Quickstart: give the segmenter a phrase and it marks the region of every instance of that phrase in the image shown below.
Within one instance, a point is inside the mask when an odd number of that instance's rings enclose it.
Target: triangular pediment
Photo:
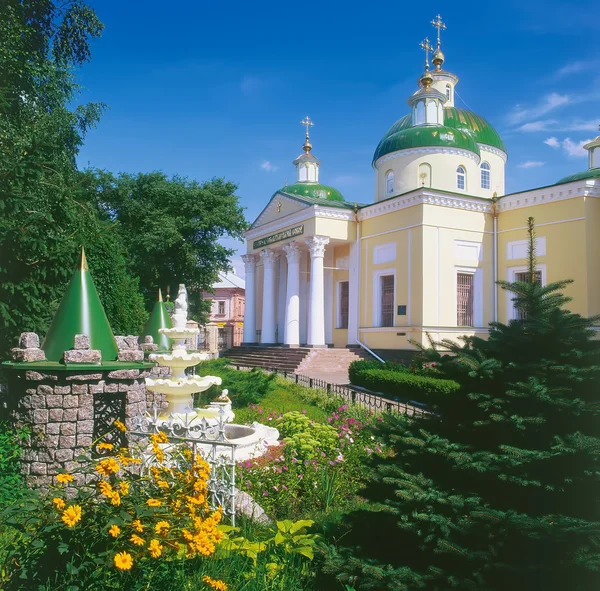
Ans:
[[[271,222],[281,220],[287,216],[312,206],[312,203],[308,203],[300,197],[287,195],[277,192],[273,196],[267,205],[252,224],[250,229],[253,229]]]

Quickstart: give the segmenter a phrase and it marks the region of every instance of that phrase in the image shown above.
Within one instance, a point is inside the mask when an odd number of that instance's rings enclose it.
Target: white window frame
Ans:
[[[506,303],[506,311],[507,309],[506,318],[507,322],[516,319],[516,311],[512,299],[514,296],[510,291],[505,294],[507,298]],[[516,273],[528,272],[529,268],[526,264],[521,266],[508,267],[507,270],[506,280],[511,283],[515,281],[515,277]],[[546,286],[546,264],[536,264],[536,271],[541,271],[542,281],[542,286]]]
[[[350,324],[350,284],[349,279],[343,279],[336,282],[336,329],[346,330],[350,327],[341,327],[341,283],[348,283],[348,324]]]
[[[480,180],[481,188],[485,190],[491,189],[491,168],[488,162],[482,162],[480,166]],[[488,176],[487,177],[487,186],[485,186],[484,179],[484,175]],[[484,168],[485,165],[488,168]]]
[[[389,170],[386,172],[385,179],[385,194],[387,195],[391,195],[394,193],[395,183],[395,175],[393,171],[394,170]],[[391,182],[391,188],[390,185],[390,180]]]
[[[373,291],[372,314],[372,323],[373,327],[382,327],[381,292],[381,277],[392,275],[394,278],[394,306],[393,323],[392,327],[384,327],[392,329],[396,324],[396,319],[397,283],[396,268],[388,268],[373,272]]]
[[[453,309],[454,313],[454,320],[453,324],[460,328],[464,328],[468,330],[470,328],[483,328],[483,269],[476,267],[456,266],[454,273],[454,287],[453,291],[454,303]],[[473,327],[458,326],[458,274],[469,274],[473,275]]]
[[[457,190],[462,191],[466,191],[466,167],[462,165],[459,165],[456,170],[456,182]],[[462,177],[462,182],[463,186],[461,189],[460,184],[460,180]],[[462,172],[459,171],[462,170]]]

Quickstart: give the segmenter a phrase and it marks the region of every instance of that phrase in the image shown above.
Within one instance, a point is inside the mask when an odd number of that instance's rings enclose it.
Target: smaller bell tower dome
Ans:
[[[319,167],[321,163],[315,156],[311,154],[312,147],[309,136],[309,128],[313,126],[314,124],[308,116],[300,123],[307,128],[306,129],[305,143],[302,148],[304,153],[294,160],[293,163],[296,167],[298,172],[297,181],[299,183],[319,183]]]

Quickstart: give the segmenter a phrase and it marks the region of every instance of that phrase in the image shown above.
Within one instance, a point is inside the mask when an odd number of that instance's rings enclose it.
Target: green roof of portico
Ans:
[[[342,195],[339,191],[332,187],[317,183],[303,183],[299,182],[282,188],[279,192],[298,196],[307,197],[321,201],[325,200],[332,201],[344,202],[344,199]]]
[[[497,131],[483,118],[471,111],[454,107],[444,107],[444,126],[426,125],[412,126],[412,118],[410,114],[406,115],[394,123],[386,133],[379,143],[373,157],[373,163],[381,157],[396,151],[419,147],[436,147],[440,146],[461,148],[480,155],[478,143],[496,148],[506,153],[506,148]]]

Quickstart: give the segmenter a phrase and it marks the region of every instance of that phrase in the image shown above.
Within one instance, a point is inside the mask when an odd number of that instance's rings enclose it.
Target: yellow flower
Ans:
[[[127,495],[129,492],[129,483],[125,481],[123,481],[119,483],[119,488],[122,495]]]
[[[202,581],[207,584],[211,587],[217,591],[227,591],[227,586],[223,581],[219,580],[212,579],[212,578],[206,575],[202,577]]]
[[[169,485],[167,481],[162,480],[158,480],[156,483],[158,487],[165,488],[169,488]]]
[[[151,498],[147,500],[147,505],[151,507],[158,507],[162,505],[162,503],[160,500]]]
[[[120,496],[118,492],[114,492],[110,497],[111,503],[113,506],[118,506],[121,504],[121,500]]]
[[[73,481],[74,477],[71,475],[66,473],[62,473],[57,475],[56,478],[57,481],[62,484],[63,483],[68,483]]]
[[[132,534],[130,538],[130,541],[134,544],[139,546],[143,546],[145,543],[145,542],[141,537],[136,534]]]
[[[115,427],[123,432],[126,432],[127,429],[124,423],[119,420],[115,420],[114,423],[113,423]]]
[[[120,466],[117,461],[113,458],[107,458],[102,460],[98,463],[96,467],[96,471],[105,476],[110,476],[111,474],[116,473],[120,470]]]
[[[142,533],[144,529],[144,527],[139,519],[136,519],[132,521],[131,525],[134,530],[140,533]]]
[[[164,443],[168,443],[168,438],[166,434],[166,433],[161,431],[160,433],[154,434],[151,435],[150,438],[153,444]]]
[[[127,552],[120,552],[115,555],[114,559],[114,563],[115,567],[121,570],[130,570],[133,565],[133,559],[131,555]]]
[[[61,518],[64,523],[69,527],[73,527],[81,520],[82,510],[81,506],[77,505],[74,505],[67,508],[63,513]]]
[[[121,529],[116,525],[112,525],[109,529],[108,531],[111,536],[115,538],[121,533]]]
[[[155,530],[158,535],[165,533],[170,529],[170,525],[168,521],[162,521],[158,522],[155,527]]]
[[[52,502],[58,510],[63,510],[66,505],[65,501],[63,499],[56,497],[54,497]]]
[[[109,451],[113,450],[113,444],[104,442],[102,442],[97,445],[97,449],[100,450],[105,450]]]
[[[101,481],[98,483],[98,487],[100,491],[103,496],[110,497],[113,493],[114,492],[112,488],[111,484],[105,481]]]
[[[149,552],[153,558],[157,558],[161,556],[163,547],[157,539],[152,539],[150,542],[148,550],[149,550]]]

